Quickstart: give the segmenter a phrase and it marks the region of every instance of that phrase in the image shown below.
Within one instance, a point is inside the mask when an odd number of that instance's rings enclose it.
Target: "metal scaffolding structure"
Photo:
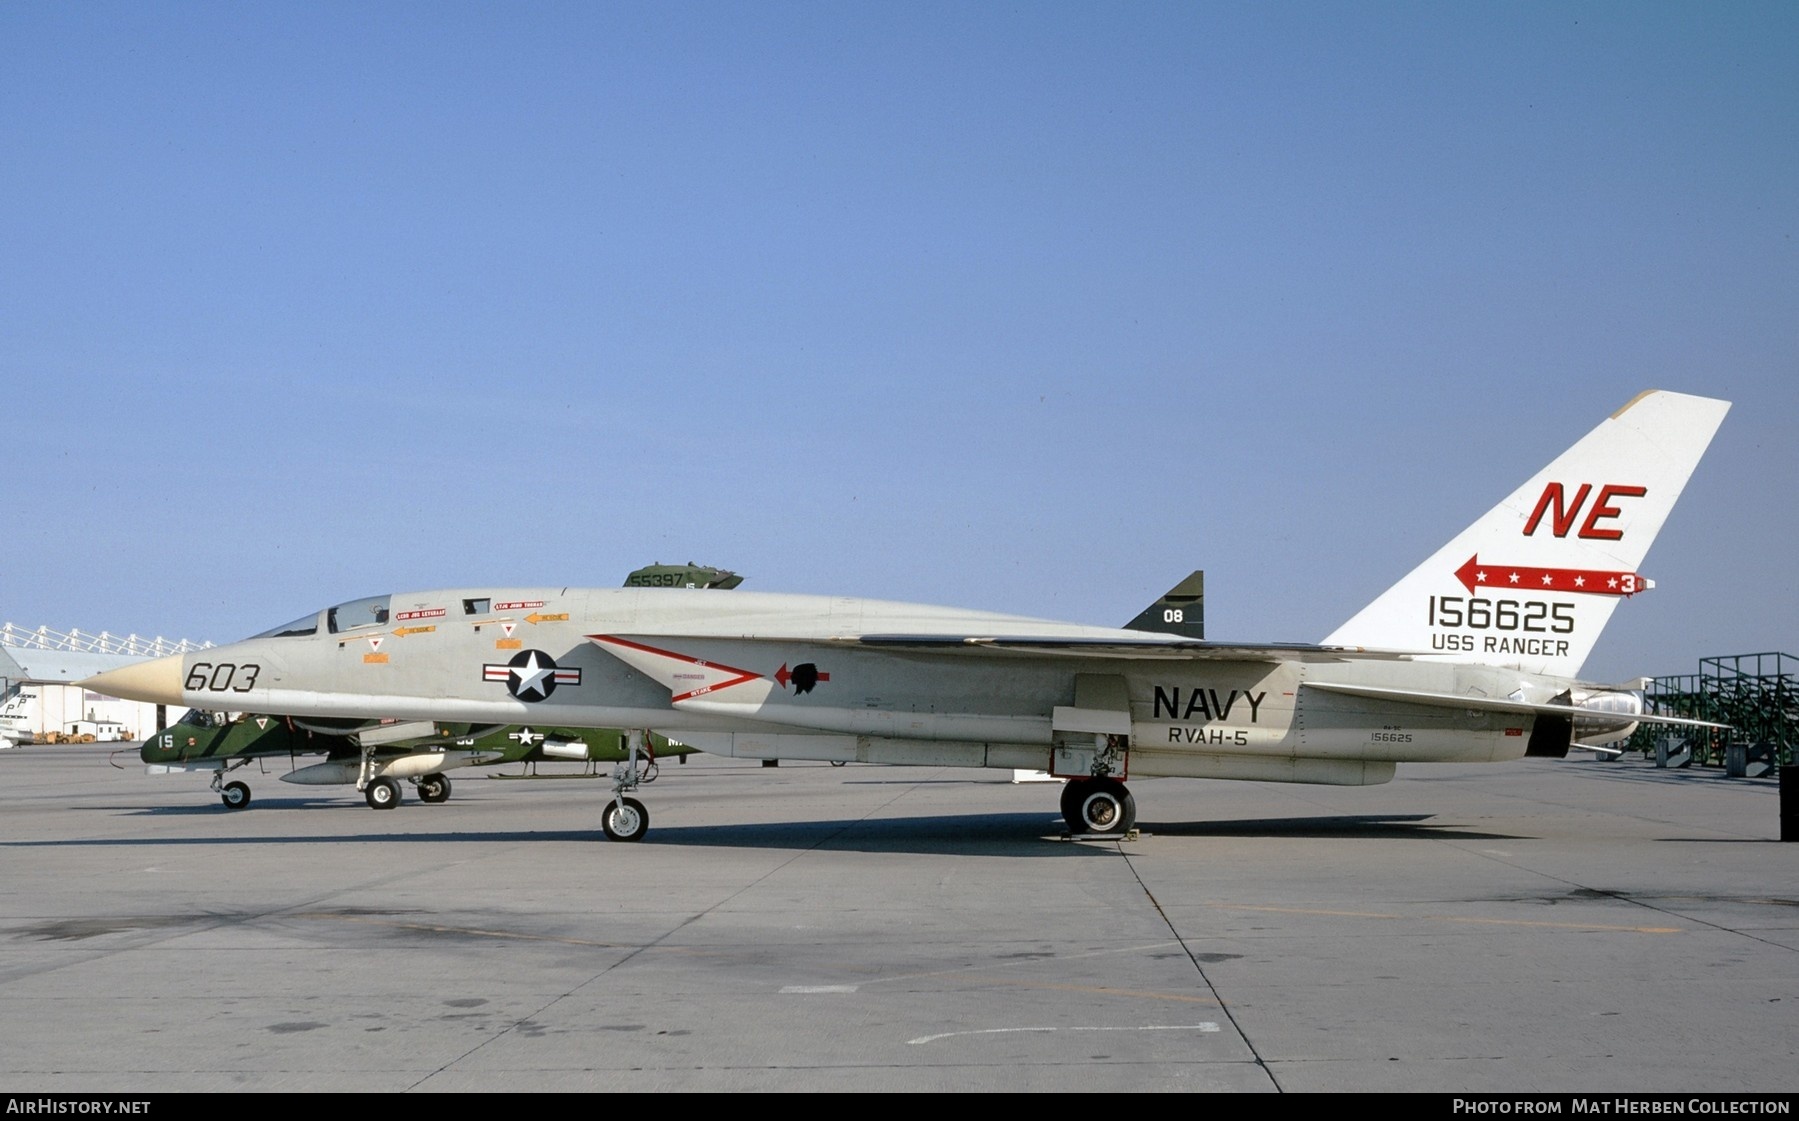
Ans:
[[[26,649],[113,654],[146,657],[158,657],[179,653],[186,653],[212,647],[212,642],[197,643],[189,640],[170,640],[160,636],[149,638],[135,635],[117,636],[105,631],[95,634],[75,630],[60,632],[45,626],[29,628],[7,623],[0,625],[0,645]]]
[[[1677,731],[1652,725],[1641,725],[1627,746],[1650,755],[1671,741],[1691,752],[1691,762],[1723,766],[1731,745],[1741,745],[1750,753],[1765,754],[1770,765],[1792,764],[1799,749],[1799,658],[1778,651],[1702,658],[1698,673],[1653,678],[1644,693],[1646,712],[1712,721],[1730,726],[1720,730],[1684,729]]]

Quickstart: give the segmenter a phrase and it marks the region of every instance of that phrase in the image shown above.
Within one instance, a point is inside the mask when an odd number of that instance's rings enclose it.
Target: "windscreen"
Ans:
[[[315,611],[291,622],[256,634],[250,638],[267,638],[312,635],[317,633],[319,612]]]
[[[327,625],[330,633],[337,633],[354,628],[387,623],[389,619],[389,605],[392,595],[381,595],[352,601],[327,609]]]

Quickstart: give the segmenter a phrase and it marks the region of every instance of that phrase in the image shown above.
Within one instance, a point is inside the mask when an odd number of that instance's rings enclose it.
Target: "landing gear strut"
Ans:
[[[1057,708],[1057,719],[1066,720],[1072,735],[1057,744],[1054,760],[1062,765],[1054,768],[1055,773],[1072,775],[1062,790],[1059,807],[1071,833],[1076,836],[1122,836],[1132,832],[1136,823],[1135,801],[1122,780],[1127,771],[1130,738],[1124,731],[1104,730],[1108,724],[1128,729],[1128,713],[1123,710],[1073,711]],[[1091,733],[1090,748],[1078,737],[1082,733]],[[1121,679],[1114,690],[1122,697],[1124,687]]]
[[[364,793],[366,802],[371,808],[379,810],[391,809],[401,802],[401,791],[399,785],[390,778],[374,776],[375,744],[361,744],[361,761],[358,787]],[[443,796],[448,797],[447,784]]]
[[[626,793],[652,778],[654,772],[639,764],[640,757],[644,755],[647,734],[639,729],[626,733],[627,757],[613,772],[613,799],[603,811],[601,826],[608,839],[618,841],[638,841],[648,832],[649,816],[642,803],[633,798],[626,797]]]

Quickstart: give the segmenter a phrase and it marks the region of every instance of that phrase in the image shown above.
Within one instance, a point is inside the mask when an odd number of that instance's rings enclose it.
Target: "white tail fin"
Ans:
[[[1327,644],[1427,652],[1448,660],[1500,665],[1557,676],[1575,677],[1619,601],[1652,585],[1636,571],[1729,408],[1729,402],[1662,391],[1646,391],[1635,398],[1323,641]]]

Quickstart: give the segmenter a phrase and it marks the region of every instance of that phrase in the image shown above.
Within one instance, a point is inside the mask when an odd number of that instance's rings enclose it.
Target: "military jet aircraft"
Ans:
[[[150,773],[205,772],[226,809],[247,809],[253,799],[247,782],[225,778],[240,768],[285,757],[292,765],[302,755],[325,754],[326,761],[290,768],[281,781],[311,785],[357,785],[372,808],[387,809],[400,803],[400,780],[411,780],[426,804],[447,801],[452,785],[446,771],[466,767],[522,762],[532,778],[541,762],[579,761],[591,775],[596,764],[624,760],[623,733],[615,730],[455,725],[432,721],[306,720],[261,713],[192,709],[173,726],[145,739],[139,755]],[[627,574],[626,587],[732,589],[744,579],[732,571],[690,563],[683,565],[652,564]],[[644,782],[654,778],[657,758],[686,757],[693,750],[655,736],[645,742]],[[83,678],[130,661],[113,658],[75,675]],[[433,626],[413,627],[404,619],[395,637],[431,632]]]
[[[249,784],[230,775],[247,766],[287,760],[290,769],[276,776],[283,782],[308,785],[357,785],[371,808],[390,809],[401,801],[401,781],[412,781],[423,803],[447,802],[453,785],[447,771],[518,762],[526,769],[518,777],[566,777],[539,774],[538,763],[585,762],[585,775],[597,775],[596,764],[625,762],[630,759],[625,732],[609,729],[506,726],[484,728],[431,721],[379,721],[356,719],[313,719],[191,708],[175,725],[145,739],[139,754],[149,773],[201,772],[211,774],[211,786],[228,810],[248,809],[253,798]],[[1203,572],[1194,571],[1129,624],[1135,629],[1168,631],[1203,639]],[[744,579],[733,572],[690,564],[681,566],[651,565],[628,575],[625,587],[735,588]],[[640,782],[653,781],[660,758],[684,760],[694,749],[652,733],[644,742]],[[325,761],[300,766],[299,757],[323,754]],[[89,674],[129,660],[116,659],[88,670]]]
[[[113,670],[86,683],[105,694],[204,708],[230,707],[306,716],[653,729],[722,756],[1047,770],[1066,779],[1060,808],[1072,834],[1112,836],[1134,829],[1136,809],[1128,778],[1196,777],[1352,785],[1389,782],[1399,762],[1483,762],[1565,754],[1572,744],[1617,740],[1649,717],[1628,685],[1589,684],[1575,677],[1616,606],[1653,585],[1637,569],[1730,405],[1722,401],[1651,390],[1633,399],[1319,644],[1231,644],[959,609],[825,596],[634,589],[458,589],[386,595],[321,610],[240,643]],[[608,838],[637,841],[649,826],[630,761],[619,769],[601,824]],[[407,620],[434,624],[402,635]],[[627,738],[634,759],[642,733]]]
[[[252,798],[250,787],[240,779],[224,780],[234,771],[247,766],[285,760],[291,768],[277,776],[284,782],[306,785],[359,785],[370,807],[384,810],[400,803],[400,780],[414,781],[421,802],[442,803],[451,795],[450,769],[520,763],[525,768],[519,777],[536,776],[538,763],[574,761],[586,764],[585,774],[594,775],[598,764],[626,760],[625,733],[606,729],[580,729],[525,725],[482,728],[426,722],[307,721],[293,717],[190,710],[181,720],[145,740],[139,754],[150,773],[209,772],[223,805],[232,810],[248,808]],[[642,782],[654,779],[658,760],[692,754],[693,749],[655,735],[647,746]],[[325,755],[325,760],[298,765],[302,756]]]

